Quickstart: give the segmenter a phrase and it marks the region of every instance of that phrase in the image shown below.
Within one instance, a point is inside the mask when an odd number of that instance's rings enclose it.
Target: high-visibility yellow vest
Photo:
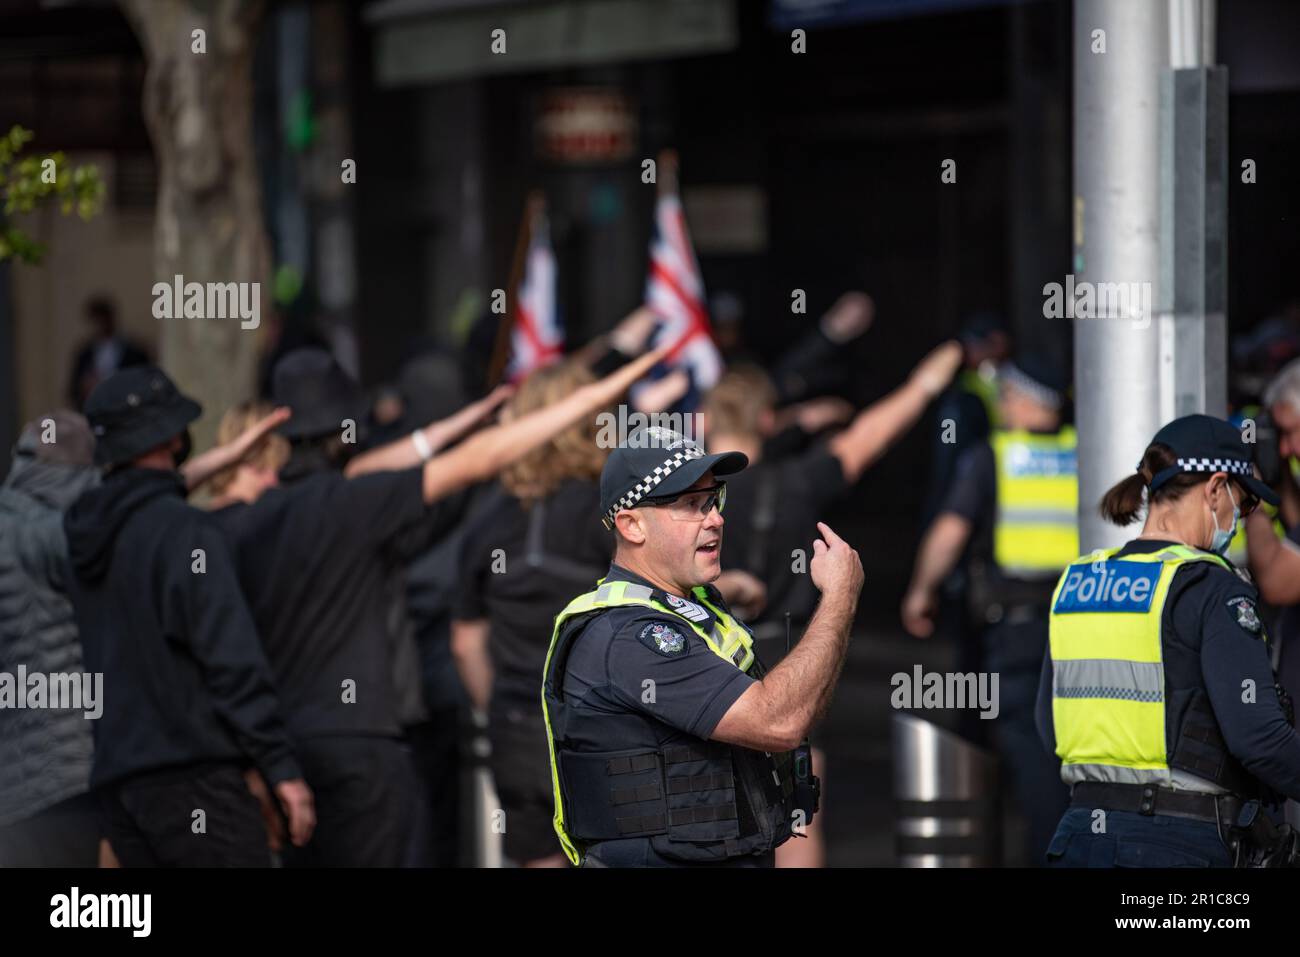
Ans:
[[[1083,781],[1170,784],[1170,731],[1166,723],[1165,645],[1162,633],[1164,607],[1177,569],[1190,562],[1211,562],[1231,570],[1231,566],[1216,555],[1177,544],[1156,552],[1112,558],[1119,548],[1081,557],[1066,567],[1054,591],[1049,629],[1050,653],[1053,669],[1052,714],[1062,778],[1068,783]]]
[[[662,603],[654,598],[652,588],[625,581],[602,582],[595,590],[575,598],[556,616],[544,671],[542,702],[547,731],[555,807],[553,824],[565,854],[575,866],[581,863],[581,855],[565,827],[564,804],[546,686],[547,680],[562,683],[563,675],[552,675],[552,656],[565,623],[576,616],[616,606],[642,606],[673,616],[688,625],[705,643],[712,652],[748,674],[755,662],[752,633],[726,611],[712,602],[705,586],[698,586],[693,591],[693,601],[708,609],[716,620],[712,629],[706,630],[696,616],[690,616],[689,609]]]
[[[1008,576],[1036,578],[1056,574],[1078,555],[1077,511],[1078,507],[1077,438],[1074,428],[1066,427],[1051,435],[1018,430],[998,430],[989,438],[995,455],[997,479],[997,513],[994,531],[994,560],[999,569]]]

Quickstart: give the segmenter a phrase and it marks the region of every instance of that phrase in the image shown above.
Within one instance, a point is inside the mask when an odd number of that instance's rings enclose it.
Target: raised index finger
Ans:
[[[829,526],[822,522],[818,522],[817,526],[825,539],[828,545],[833,545],[837,543],[843,543],[843,541]]]

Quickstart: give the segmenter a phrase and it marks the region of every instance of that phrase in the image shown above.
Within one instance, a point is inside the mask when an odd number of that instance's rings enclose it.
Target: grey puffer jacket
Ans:
[[[27,674],[79,673],[83,671],[81,646],[65,584],[69,572],[62,513],[81,493],[98,481],[96,470],[37,461],[19,454],[0,492],[0,670],[16,683],[19,664],[25,666]],[[0,827],[21,821],[87,790],[93,747],[91,723],[81,710],[0,708]],[[25,694],[26,688],[15,688],[16,694]]]

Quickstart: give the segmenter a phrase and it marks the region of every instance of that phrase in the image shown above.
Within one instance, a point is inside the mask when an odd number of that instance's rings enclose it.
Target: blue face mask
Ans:
[[[1226,485],[1230,499],[1233,503],[1233,518],[1228,529],[1220,529],[1217,520],[1217,516],[1211,508],[1211,515],[1215,528],[1209,550],[1221,556],[1225,554],[1231,541],[1235,535],[1240,517],[1240,511],[1231,490],[1231,485]]]

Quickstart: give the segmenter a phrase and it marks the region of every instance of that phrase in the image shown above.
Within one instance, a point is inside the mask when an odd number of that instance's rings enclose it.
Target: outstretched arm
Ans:
[[[973,527],[968,518],[953,512],[942,512],[929,528],[919,550],[912,579],[902,605],[902,620],[907,631],[915,637],[927,637],[933,632],[939,586],[949,576],[960,560]]]
[[[488,649],[490,622],[486,619],[453,620],[451,627],[451,649],[457,671],[474,707],[481,712],[486,713],[490,702],[493,679],[493,669]]]
[[[635,382],[665,356],[667,350],[661,348],[645,354],[597,382],[582,386],[560,401],[508,423],[483,430],[449,451],[425,463],[423,489],[425,502],[430,503],[491,477],[584,418],[614,403]]]
[[[595,370],[599,370],[612,358],[617,364],[619,357],[630,358],[640,354],[646,347],[658,319],[652,309],[641,305],[626,316],[609,332],[597,336],[574,353],[573,359]],[[617,352],[617,356],[610,355]]]
[[[851,484],[916,422],[931,401],[945,389],[960,365],[962,354],[961,346],[956,341],[948,341],[930,352],[913,371],[905,384],[861,412],[847,429],[830,441],[829,450],[840,462],[847,482]]]
[[[1273,528],[1271,518],[1261,509],[1257,509],[1246,518],[1247,545],[1249,566],[1261,596],[1272,605],[1282,606],[1300,603],[1300,549],[1290,542],[1280,539]]]
[[[419,429],[431,450],[435,453],[453,443],[487,418],[513,394],[513,386],[501,385],[484,398],[470,403],[452,415]],[[400,470],[418,465],[423,459],[413,435],[407,435],[357,456],[349,462],[344,471],[347,478],[371,472]]]
[[[192,491],[221,471],[242,461],[257,445],[260,441],[276,427],[290,418],[292,412],[286,407],[279,407],[249,427],[231,442],[217,446],[182,463],[179,470],[188,491]]]

